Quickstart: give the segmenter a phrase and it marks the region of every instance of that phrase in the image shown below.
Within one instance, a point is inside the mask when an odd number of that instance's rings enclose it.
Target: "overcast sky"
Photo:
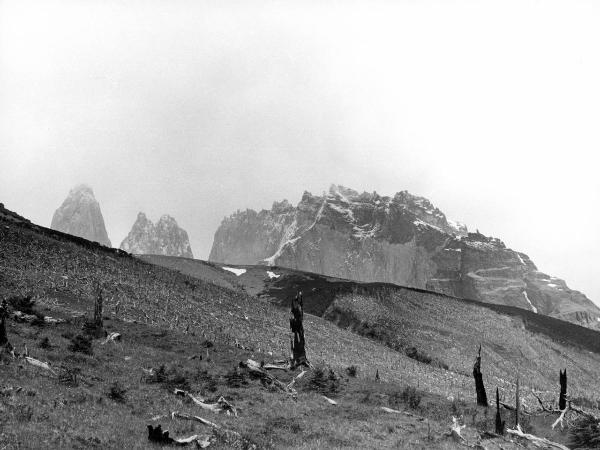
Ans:
[[[6,1],[0,0],[0,202],[39,224],[49,226],[53,213],[76,183],[90,183],[100,203],[110,239],[118,247],[141,210],[155,222],[163,212],[170,214],[188,231],[195,257],[207,259],[219,221],[237,209],[269,209],[273,201],[285,198],[296,204],[305,189],[318,194],[334,183],[387,195],[404,190],[427,197],[450,217],[505,241],[509,247],[528,253],[541,270],[559,277],[600,304],[600,230],[598,158],[600,135],[600,3],[592,1],[508,1],[304,2],[206,1]]]

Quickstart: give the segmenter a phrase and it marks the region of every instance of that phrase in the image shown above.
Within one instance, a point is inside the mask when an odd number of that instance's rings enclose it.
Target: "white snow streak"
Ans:
[[[266,272],[270,279],[277,278],[281,277],[280,276],[279,274],[275,274],[275,273],[271,271],[268,271]]]
[[[523,294],[526,300],[529,304],[531,307],[533,312],[536,313],[538,312],[537,308],[532,304],[528,296],[526,291],[523,291]]]
[[[229,271],[233,273],[237,276],[239,276],[245,273],[246,273],[246,269],[233,268],[229,267],[222,267],[222,269]]]

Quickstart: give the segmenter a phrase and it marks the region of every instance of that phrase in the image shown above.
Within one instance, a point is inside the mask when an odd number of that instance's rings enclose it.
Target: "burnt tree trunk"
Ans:
[[[94,313],[93,322],[97,329],[103,329],[103,304],[102,291],[98,283],[96,286],[96,295],[94,307]]]
[[[481,344],[479,347],[479,352],[474,365],[473,370],[473,374],[475,381],[477,400],[478,405],[487,407],[488,405],[487,397],[483,381],[481,370]]]
[[[502,420],[500,412],[499,391],[497,387],[496,392],[496,404],[497,408],[495,422],[495,429],[497,434],[502,435],[504,434],[505,422],[503,421]]]
[[[4,345],[8,344],[8,336],[6,336],[6,317],[3,310],[0,310],[0,346],[4,346]]]
[[[563,371],[559,371],[560,383],[559,407],[560,410],[564,410],[566,408],[567,386],[567,374],[566,369]]]
[[[290,326],[292,334],[291,342],[292,360],[292,367],[297,367],[301,365],[308,366],[305,349],[305,342],[303,324],[303,305],[302,294],[300,291],[292,301],[290,317]]]
[[[517,378],[516,383],[516,394],[515,415],[515,428],[520,426],[519,425],[520,404],[520,391],[519,378]]]

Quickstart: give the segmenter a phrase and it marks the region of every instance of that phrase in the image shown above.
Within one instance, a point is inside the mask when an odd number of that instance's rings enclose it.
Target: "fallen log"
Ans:
[[[564,428],[563,421],[563,420],[565,417],[565,415],[569,409],[569,406],[571,405],[568,405],[564,407],[556,421],[551,425],[552,430],[553,429],[559,424],[560,424],[562,430]]]
[[[396,410],[388,407],[382,406],[381,409],[385,412],[390,413],[401,414],[402,412],[403,411]]]
[[[524,434],[519,425],[514,429],[507,429],[506,432],[511,435],[520,437],[531,442],[537,446],[544,446],[547,448],[553,448],[561,450],[570,450],[566,446],[549,440],[545,438],[541,438],[530,434],[525,433]]]
[[[303,370],[300,374],[296,375],[288,385],[287,384],[288,389],[291,389],[294,385],[296,381],[300,379],[305,375],[306,371]]]
[[[237,417],[238,413],[236,408],[231,404],[222,396],[220,396],[216,403],[205,403],[204,399],[195,397],[190,393],[180,389],[175,389],[173,394],[184,396],[192,400],[192,402],[203,409],[208,410],[215,413],[225,413]]]
[[[121,334],[116,332],[111,332],[102,343],[102,345],[105,345],[107,343],[113,341],[111,342],[120,341],[121,339]]]
[[[337,405],[337,402],[334,400],[327,397],[323,395],[322,397],[329,403],[334,406]]]
[[[212,428],[213,434],[227,443],[236,446],[236,449],[241,443],[241,447],[250,450],[255,450],[257,446],[241,436],[239,433],[232,430],[225,429],[220,426],[201,417],[177,412],[176,411],[171,413],[171,418],[173,419],[177,418],[187,420],[197,421]]]
[[[281,370],[286,371],[290,369],[291,368],[290,364],[281,365],[277,364],[265,364],[262,368],[265,370]]]
[[[450,436],[457,442],[462,443],[466,443],[466,439],[462,436],[462,430],[467,427],[465,426],[467,425],[460,425],[459,420],[455,417],[453,415],[452,419],[452,423],[453,422],[450,428]]]
[[[196,443],[196,447],[205,448],[210,445],[210,437],[208,436],[193,435],[186,438],[170,438],[168,430],[163,431],[161,425],[154,427],[151,425],[147,425],[148,433],[148,440],[163,445],[171,445],[184,446],[192,443]]]
[[[36,359],[28,356],[25,357],[26,362],[30,364],[48,371],[57,377],[57,373],[49,366],[49,364]]]
[[[297,397],[297,391],[290,386],[285,384],[269,373],[262,369],[259,363],[249,358],[246,362],[241,362],[240,365],[248,369],[251,374],[255,376],[286,393],[290,395],[295,398]]]

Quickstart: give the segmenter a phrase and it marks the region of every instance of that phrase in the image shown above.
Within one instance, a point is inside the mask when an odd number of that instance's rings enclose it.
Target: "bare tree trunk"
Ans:
[[[303,306],[302,293],[299,292],[292,302],[290,318],[290,326],[292,334],[291,340],[292,362],[292,369],[301,365],[308,366],[305,349],[305,342],[303,326]]]
[[[478,405],[487,407],[488,405],[487,397],[483,381],[481,370],[481,344],[479,347],[479,352],[474,365],[473,371],[473,375],[475,380],[475,384],[477,397],[477,403]]]
[[[99,282],[96,285],[96,295],[94,309],[94,319],[93,317],[94,324],[97,328],[102,329],[103,327],[103,303],[102,292]]]
[[[515,427],[519,427],[519,423],[520,403],[520,391],[519,378],[517,378],[516,383],[516,395],[515,416]]]
[[[496,403],[497,407],[495,425],[496,433],[500,435],[504,434],[505,423],[501,418],[500,410],[499,391],[497,387],[496,392]]]
[[[567,386],[567,373],[565,368],[564,371],[559,371],[560,383],[559,407],[560,410],[564,410],[566,408]]]
[[[0,318],[0,346],[5,346],[8,342],[7,333],[6,331],[5,318],[3,314]]]

